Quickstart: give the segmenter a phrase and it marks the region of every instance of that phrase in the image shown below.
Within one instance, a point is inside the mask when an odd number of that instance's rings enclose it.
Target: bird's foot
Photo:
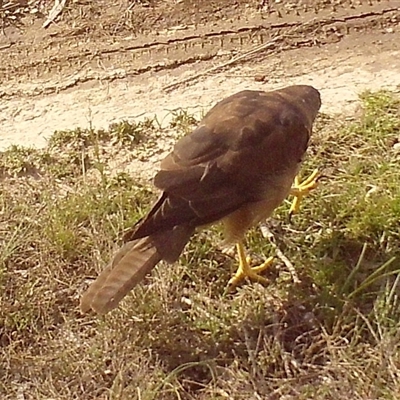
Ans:
[[[316,168],[311,175],[301,183],[299,176],[296,176],[294,183],[291,189],[290,194],[295,197],[290,208],[289,213],[289,219],[294,214],[298,213],[300,208],[300,204],[303,197],[318,186],[318,176],[319,172]]]
[[[269,257],[265,262],[255,267],[250,267],[250,263],[251,261],[250,257],[246,257],[244,248],[242,243],[238,243],[237,248],[239,259],[239,266],[234,276],[229,280],[228,284],[228,288],[231,289],[237,286],[243,279],[248,278],[254,281],[264,284],[268,284],[269,280],[259,275],[262,272],[268,268],[271,264],[273,260],[273,257]]]

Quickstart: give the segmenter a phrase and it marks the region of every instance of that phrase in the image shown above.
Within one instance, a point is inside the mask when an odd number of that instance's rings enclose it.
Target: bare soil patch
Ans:
[[[19,9],[14,20],[3,18],[3,33],[0,43],[0,108],[1,114],[0,149],[14,143],[41,147],[55,130],[92,125],[98,128],[119,120],[140,118],[144,115],[156,115],[160,121],[168,122],[170,110],[185,107],[200,112],[222,97],[244,88],[271,88],[295,82],[310,82],[323,92],[325,111],[341,112],[352,105],[359,92],[367,88],[395,88],[400,83],[399,36],[399,10],[398,1],[295,1],[291,2],[229,1],[150,1],[88,2],[69,2],[60,17],[47,29],[40,28],[53,2],[31,2]],[[214,68],[227,63],[225,68]]]

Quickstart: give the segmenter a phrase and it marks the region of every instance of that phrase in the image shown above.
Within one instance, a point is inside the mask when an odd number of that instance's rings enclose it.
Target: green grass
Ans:
[[[233,293],[225,294],[225,286],[236,266],[235,260],[222,253],[218,245],[222,229],[217,227],[195,234],[178,263],[171,266],[161,264],[121,304],[117,310],[104,317],[82,316],[78,309],[79,299],[91,279],[98,274],[118,247],[120,234],[146,212],[157,195],[152,186],[115,166],[115,160],[124,157],[126,164],[144,156],[146,149],[154,150],[166,131],[151,120],[134,125],[124,122],[104,131],[78,130],[55,133],[46,149],[40,150],[12,147],[0,155],[0,374],[0,398],[49,399],[265,399],[397,399],[400,395],[399,303],[400,239],[400,154],[394,145],[400,141],[400,99],[388,92],[362,94],[364,114],[351,122],[339,123],[336,117],[320,115],[302,175],[318,167],[324,176],[318,189],[304,199],[301,212],[289,225],[287,217],[290,202],[285,202],[276,212],[269,224],[279,248],[293,264],[302,283],[294,284],[287,268],[278,257],[266,275],[272,281],[268,287],[246,282]],[[256,257],[266,257],[275,252],[258,228],[248,234],[248,246]],[[188,113],[178,111],[171,126],[179,136],[187,133],[196,121]]]

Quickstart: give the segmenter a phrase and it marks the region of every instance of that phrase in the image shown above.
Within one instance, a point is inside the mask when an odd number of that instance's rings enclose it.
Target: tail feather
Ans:
[[[144,277],[161,259],[156,248],[152,245],[150,237],[141,239],[126,243],[117,253],[113,259],[90,286],[81,298],[80,307],[83,313],[93,310],[99,314],[104,314],[115,308],[125,295],[137,285]]]
[[[128,242],[117,252],[113,259],[101,273],[97,278],[89,287],[83,295],[80,304],[80,308],[83,313],[86,313],[90,311],[92,307],[91,306],[92,300],[95,296],[103,287],[110,273],[113,269],[126,254],[131,251],[135,244],[135,242]]]
[[[93,310],[99,314],[104,314],[116,308],[121,300],[156,266],[161,259],[171,262],[176,260],[193,232],[192,228],[180,228],[178,229],[157,234],[127,242],[116,254],[114,258],[89,287],[82,297],[80,304],[80,308],[83,313]]]

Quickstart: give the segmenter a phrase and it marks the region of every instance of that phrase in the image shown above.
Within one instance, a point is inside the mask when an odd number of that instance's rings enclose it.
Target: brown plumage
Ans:
[[[103,314],[115,308],[123,297],[162,259],[171,264],[177,260],[196,228],[220,221],[224,223],[226,243],[240,242],[248,229],[271,215],[273,211],[289,194],[308,144],[314,120],[321,105],[319,92],[311,86],[297,85],[270,92],[246,90],[233,95],[219,102],[211,109],[193,132],[179,140],[170,154],[162,161],[160,170],[155,176],[154,185],[163,192],[148,214],[133,227],[124,237],[125,244],[117,253],[112,261],[83,295],[81,302],[81,311],[86,312],[92,309],[98,313]]]

